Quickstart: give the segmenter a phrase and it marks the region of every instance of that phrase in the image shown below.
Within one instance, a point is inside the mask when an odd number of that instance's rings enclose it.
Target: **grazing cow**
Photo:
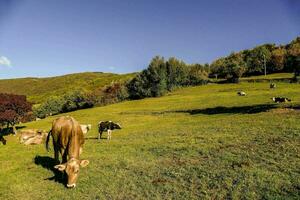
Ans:
[[[0,138],[0,142],[1,141],[3,145],[6,145],[6,141],[7,142],[1,134]]]
[[[46,137],[47,137],[48,133],[46,131],[42,130],[33,129],[29,129],[27,130],[23,130],[19,133],[21,133],[19,140],[20,140],[20,143],[22,143],[26,145],[30,145],[41,144]]]
[[[68,179],[67,186],[68,188],[72,188],[76,187],[76,182],[78,178],[79,172],[80,167],[84,167],[89,164],[89,160],[81,160],[79,157],[82,151],[82,147],[84,143],[84,137],[79,123],[72,117],[67,116],[65,117],[59,117],[53,121],[52,128],[48,135],[46,142],[46,147],[48,151],[48,145],[51,134],[53,139],[54,153],[55,158],[59,163],[59,151],[62,157],[62,163],[53,167],[61,171],[65,171],[67,175]]]
[[[111,136],[112,130],[117,129],[121,129],[121,126],[117,123],[115,123],[111,121],[100,121],[98,124],[98,130],[99,134],[98,139],[99,141],[102,137],[102,135],[103,131],[107,131],[108,135],[107,139],[110,140],[111,138]]]
[[[84,135],[88,133],[89,130],[91,130],[91,124],[86,124],[88,125],[80,125],[81,128]]]
[[[274,98],[270,98],[276,103],[290,102],[291,100],[291,99],[284,97],[272,97]]]
[[[275,83],[270,83],[270,89],[275,89],[277,87]]]
[[[246,93],[242,91],[240,91],[236,93],[240,96],[246,96]]]

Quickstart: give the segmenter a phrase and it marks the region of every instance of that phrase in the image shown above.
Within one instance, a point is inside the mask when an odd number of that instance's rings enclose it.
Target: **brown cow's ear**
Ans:
[[[81,160],[80,163],[81,168],[82,167],[86,167],[89,163],[89,161],[87,160]]]
[[[60,165],[55,165],[54,168],[59,170],[60,171],[64,171],[66,168],[66,164],[58,164]]]

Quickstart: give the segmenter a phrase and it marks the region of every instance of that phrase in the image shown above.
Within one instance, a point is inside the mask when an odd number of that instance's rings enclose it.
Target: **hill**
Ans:
[[[295,106],[300,104],[300,85],[281,82],[277,83],[277,89],[271,91],[267,82],[252,83],[248,82],[243,82],[239,84],[217,84],[179,89],[163,97],[124,102],[107,106],[81,110],[65,114],[73,116],[81,123],[92,123],[92,129],[87,135],[81,158],[90,160],[89,166],[81,169],[76,189],[67,190],[62,182],[55,182],[53,167],[53,152],[47,153],[44,145],[34,146],[24,146],[18,143],[18,138],[13,136],[5,136],[8,142],[6,146],[0,146],[1,169],[0,174],[0,192],[0,199],[186,199],[299,199],[300,177],[299,169],[300,163],[299,155],[300,149],[300,109]],[[97,123],[101,120],[112,120],[121,123],[123,129],[112,132],[112,141],[101,140],[97,142]],[[54,116],[38,121],[21,125],[27,128],[39,128],[49,130],[53,119],[58,116]],[[292,99],[292,103],[280,104],[275,104],[269,99],[273,96],[285,96]],[[244,97],[240,97],[235,93],[239,90],[243,90],[248,94]],[[294,109],[283,108],[293,106]]]
[[[83,73],[70,74],[61,76],[44,78],[28,78],[8,79],[0,80],[0,91],[5,93],[9,93],[20,94],[28,96],[29,101],[36,103],[40,103],[44,101],[48,97],[54,95],[62,95],[69,91],[80,90],[87,91],[91,91],[102,87],[114,81],[124,81],[129,79],[133,77],[135,73],[129,74],[119,74],[96,72],[87,72]]]

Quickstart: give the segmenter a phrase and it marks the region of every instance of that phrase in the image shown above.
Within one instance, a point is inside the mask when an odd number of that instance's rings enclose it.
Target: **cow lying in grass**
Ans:
[[[242,91],[240,91],[236,93],[240,96],[246,96],[246,93]]]
[[[27,129],[29,130],[24,130],[20,131],[20,136],[19,140],[21,144],[30,145],[41,144],[47,136],[49,134],[46,131],[34,129]]]
[[[89,130],[91,130],[91,124],[83,125],[84,124],[80,125],[81,128],[84,135],[88,133]]]
[[[73,118],[68,116],[64,117],[60,117],[53,121],[52,128],[47,138],[46,143],[46,147],[48,151],[48,145],[51,134],[53,139],[54,153],[55,158],[59,163],[59,152],[62,157],[62,164],[57,165],[53,167],[61,171],[65,171],[68,177],[68,181],[66,186],[69,188],[75,188],[78,177],[80,167],[84,167],[89,164],[89,160],[81,160],[79,157],[81,153],[84,142],[84,138],[80,124]]]
[[[270,83],[270,89],[275,89],[277,87],[275,83]]]
[[[274,98],[270,98],[276,103],[290,102],[291,100],[291,99],[284,97],[272,97]]]
[[[121,129],[121,126],[117,123],[115,123],[111,121],[100,121],[98,124],[98,130],[99,134],[98,139],[99,141],[102,137],[102,135],[103,131],[107,131],[108,134],[107,139],[110,140],[111,138],[112,130],[117,129]]]

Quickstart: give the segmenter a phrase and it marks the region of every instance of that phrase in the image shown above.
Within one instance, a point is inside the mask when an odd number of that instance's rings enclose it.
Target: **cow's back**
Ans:
[[[60,147],[64,149],[66,149],[71,141],[71,140],[75,138],[76,139],[76,143],[79,143],[80,147],[84,142],[84,138],[80,125],[74,118],[70,117],[61,117],[53,121],[51,134],[55,143]]]

